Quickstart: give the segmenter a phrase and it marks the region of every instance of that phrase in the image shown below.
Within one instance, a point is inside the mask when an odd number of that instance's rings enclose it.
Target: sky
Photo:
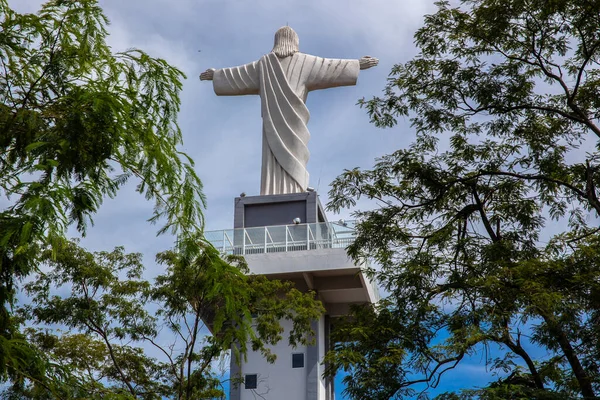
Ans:
[[[236,66],[256,60],[271,50],[275,31],[286,23],[299,33],[301,52],[329,58],[359,58],[367,54],[380,59],[379,66],[361,72],[356,86],[310,92],[307,103],[311,116],[308,126],[312,137],[308,145],[311,155],[308,165],[310,185],[316,189],[325,205],[330,183],[345,169],[372,167],[375,158],[407,146],[415,136],[405,120],[393,129],[379,129],[370,124],[366,111],[355,105],[359,99],[381,95],[393,64],[406,62],[416,55],[412,34],[423,24],[423,16],[436,10],[432,0],[189,0],[101,0],[100,3],[111,22],[109,42],[114,51],[139,48],[180,68],[187,76],[181,95],[182,105],[179,122],[183,132],[183,150],[195,160],[197,172],[203,182],[208,204],[205,214],[207,230],[230,229],[233,225],[233,199],[240,194],[259,195],[262,141],[259,96],[216,97],[210,82],[199,82],[198,75],[206,69]],[[161,272],[154,262],[154,254],[172,247],[172,238],[168,236],[155,237],[158,227],[145,221],[152,215],[152,204],[134,191],[135,181],[121,190],[115,199],[105,201],[82,245],[91,250],[108,250],[123,244],[128,252],[142,252],[152,274]],[[41,0],[8,0],[11,7],[20,12],[33,12],[40,8]],[[479,375],[485,376],[485,368],[474,361],[470,373],[461,377],[476,382]],[[349,218],[350,210],[338,215],[330,215],[329,219]],[[461,382],[458,374],[451,386]]]
[[[311,117],[308,127],[312,136],[308,145],[311,154],[308,166],[310,185],[316,189],[325,205],[330,184],[344,169],[372,167],[375,158],[407,146],[415,135],[403,120],[398,128],[383,130],[370,124],[366,111],[357,106],[357,100],[381,94],[393,64],[406,62],[416,54],[412,36],[422,23],[424,14],[434,12],[433,0],[391,0],[306,0],[302,1],[278,0],[99,0],[111,23],[109,43],[115,51],[139,48],[180,68],[187,76],[181,96],[182,108],[179,117],[184,143],[182,147],[196,162],[196,170],[203,182],[208,204],[205,215],[207,230],[227,229],[233,226],[233,199],[244,191],[248,196],[260,194],[261,136],[260,100],[258,96],[219,97],[214,94],[211,82],[199,82],[198,75],[208,68],[230,67],[257,60],[272,49],[274,32],[286,23],[299,33],[301,52],[331,58],[357,58],[368,55],[381,59],[379,66],[361,72],[356,86],[310,92],[307,102]],[[129,250],[154,253],[157,248],[169,247],[172,240],[168,237],[155,238],[156,227],[146,223],[152,212],[152,205],[134,191],[135,181],[113,200],[105,201],[84,243],[91,248],[108,248],[123,243]],[[9,5],[20,12],[35,12],[43,0],[9,0]],[[347,218],[351,210],[332,218]]]

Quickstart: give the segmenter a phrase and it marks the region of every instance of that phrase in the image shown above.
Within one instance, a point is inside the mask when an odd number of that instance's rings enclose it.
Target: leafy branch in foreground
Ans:
[[[193,168],[192,160],[177,149],[183,139],[176,119],[180,106],[179,94],[184,73],[162,60],[135,49],[114,53],[106,43],[108,20],[95,0],[54,0],[46,2],[37,14],[20,14],[13,11],[6,0],[0,0],[0,194],[4,199],[0,213],[0,379],[4,381],[8,369],[19,369],[23,364],[36,361],[21,359],[30,353],[19,350],[25,341],[9,311],[15,304],[16,283],[37,269],[43,249],[59,245],[69,225],[75,225],[82,236],[105,197],[114,197],[119,189],[133,177],[138,181],[137,191],[155,203],[151,222],[164,221],[159,233],[169,231],[176,234],[180,243],[189,243],[202,229],[204,200],[201,183]]]
[[[358,310],[353,323],[341,324],[337,332],[338,345],[328,356],[331,374],[342,368],[349,371],[347,392],[354,398],[401,398],[410,394],[427,398],[449,369],[460,368],[464,359],[483,356],[487,366],[498,374],[498,380],[486,387],[440,396],[444,398],[513,398],[517,399],[594,398],[600,391],[600,324],[599,217],[600,154],[598,150],[600,107],[600,76],[598,67],[600,51],[600,3],[596,1],[488,0],[465,0],[454,6],[444,1],[437,3],[437,13],[425,17],[425,25],[414,35],[420,54],[408,63],[395,65],[383,97],[361,102],[377,126],[393,127],[398,116],[408,116],[417,135],[412,145],[379,159],[372,170],[349,170],[336,179],[332,186],[329,207],[334,210],[354,206],[360,196],[379,201],[380,208],[356,213],[358,237],[348,250],[355,259],[371,258],[382,268],[371,272],[391,295],[375,309]]]

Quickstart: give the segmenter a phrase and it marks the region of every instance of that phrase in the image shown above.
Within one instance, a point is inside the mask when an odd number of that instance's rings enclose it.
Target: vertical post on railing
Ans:
[[[243,241],[242,246],[242,255],[243,255],[247,254],[245,253],[246,235],[246,229],[244,228],[242,228]]]
[[[268,232],[267,227],[264,227],[264,253],[267,253],[267,234]]]
[[[223,241],[222,252],[225,253],[225,249],[226,237],[226,232],[227,231],[223,230]]]
[[[310,227],[308,223],[306,224],[307,230],[307,250],[310,250]]]
[[[288,249],[288,240],[289,228],[286,224],[285,229],[285,250],[287,253]]]

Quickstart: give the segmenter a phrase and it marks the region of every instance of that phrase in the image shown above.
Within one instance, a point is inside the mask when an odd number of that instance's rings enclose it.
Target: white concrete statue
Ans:
[[[299,37],[292,28],[285,26],[276,31],[273,50],[257,61],[237,67],[218,69],[208,69],[200,75],[200,80],[213,80],[214,91],[218,95],[242,95],[257,94],[261,96],[263,127],[263,138],[261,188],[261,195],[280,194],[304,192],[308,186],[308,174],[306,167],[309,157],[309,152],[307,146],[310,136],[307,126],[310,115],[305,103],[309,91],[334,87],[355,85],[359,74],[359,69],[368,69],[378,64],[378,59],[366,55],[358,60],[332,59],[317,57],[299,52]]]

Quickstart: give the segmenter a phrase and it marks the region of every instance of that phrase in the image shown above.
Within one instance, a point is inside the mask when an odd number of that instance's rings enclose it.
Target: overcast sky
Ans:
[[[182,94],[182,110],[179,117],[184,139],[183,149],[195,160],[197,172],[203,181],[208,202],[206,213],[207,230],[227,229],[233,227],[233,199],[242,192],[252,195],[259,195],[261,159],[261,135],[260,102],[258,96],[216,97],[210,82],[199,82],[198,75],[206,69],[235,66],[256,60],[272,49],[274,32],[286,23],[299,33],[301,52],[331,58],[358,58],[367,54],[381,59],[379,66],[360,73],[357,86],[310,92],[307,104],[312,115],[308,127],[311,133],[309,170],[311,186],[317,189],[323,204],[327,202],[327,194],[331,181],[345,169],[372,167],[375,158],[407,146],[415,135],[403,120],[396,129],[382,130],[371,125],[365,112],[356,105],[358,99],[379,95],[384,88],[389,73],[394,63],[404,63],[414,56],[413,33],[422,24],[424,14],[434,12],[433,1],[429,0],[188,0],[100,0],[111,22],[109,42],[115,51],[137,47],[156,57],[162,57],[185,72],[187,76]],[[152,204],[133,191],[133,182],[113,200],[106,201],[95,218],[95,224],[82,244],[92,250],[108,250],[115,246],[125,245],[127,251],[143,253],[151,272],[160,272],[154,262],[154,253],[172,247],[172,237],[155,237],[157,227],[145,222],[152,214]],[[19,12],[35,12],[43,1],[37,0],[9,0],[9,4]],[[473,382],[485,374],[483,365],[466,365],[466,378]],[[330,215],[330,219],[348,218],[349,211],[339,216]],[[450,382],[448,388],[461,383],[459,379]]]

